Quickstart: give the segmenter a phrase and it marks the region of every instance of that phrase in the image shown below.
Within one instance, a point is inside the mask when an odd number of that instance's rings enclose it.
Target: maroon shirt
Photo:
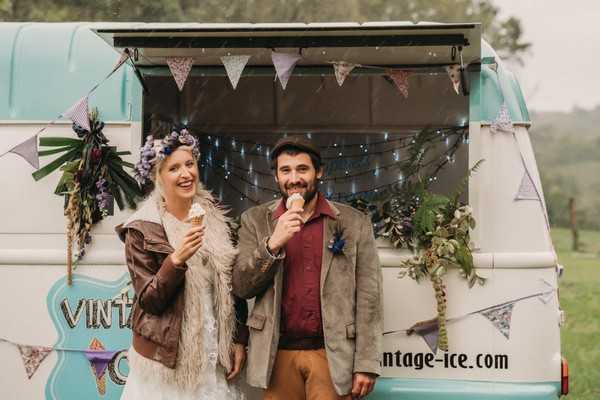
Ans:
[[[288,242],[285,247],[285,252],[281,318],[281,330],[280,347],[291,349],[318,348],[323,347],[323,330],[321,314],[320,287],[320,278],[323,249],[323,240],[324,222],[327,217],[336,218],[335,214],[321,194],[317,194],[317,202],[314,213],[298,232]],[[286,210],[285,205],[283,200],[273,214],[273,219],[278,219]]]

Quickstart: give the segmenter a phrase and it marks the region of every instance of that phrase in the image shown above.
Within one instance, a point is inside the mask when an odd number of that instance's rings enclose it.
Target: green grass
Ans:
[[[570,393],[567,399],[580,400],[595,400],[600,399],[600,232],[584,231],[580,232],[580,240],[583,244],[582,252],[571,252],[571,232],[566,229],[554,228],[551,233],[558,253],[560,263],[565,267],[564,274],[560,281],[560,300],[561,308],[566,312],[566,323],[561,332],[562,348],[562,354],[569,361],[570,377]]]

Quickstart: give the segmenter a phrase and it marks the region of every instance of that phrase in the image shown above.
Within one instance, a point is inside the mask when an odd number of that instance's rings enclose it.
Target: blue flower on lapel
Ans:
[[[341,254],[343,253],[343,249],[346,243],[346,239],[343,239],[343,234],[340,230],[336,230],[333,237],[330,241],[328,247],[333,253],[334,255]]]

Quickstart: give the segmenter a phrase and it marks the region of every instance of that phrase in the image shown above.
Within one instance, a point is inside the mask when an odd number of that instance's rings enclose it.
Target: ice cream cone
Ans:
[[[297,210],[298,209],[302,209],[305,203],[305,201],[303,197],[299,194],[298,193],[294,193],[289,197],[288,198],[286,202],[286,206],[288,210],[293,209]]]
[[[202,225],[204,216],[207,212],[197,203],[193,203],[188,214],[188,220],[192,225],[197,226]]]
[[[202,225],[204,216],[202,215],[200,216],[195,216],[191,218],[190,219],[190,223],[195,226],[199,226]]]

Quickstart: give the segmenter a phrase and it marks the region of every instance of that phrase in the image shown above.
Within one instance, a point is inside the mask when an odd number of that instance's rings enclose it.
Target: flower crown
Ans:
[[[191,147],[193,156],[197,159],[200,153],[196,138],[189,133],[187,129],[181,129],[181,131],[173,131],[161,140],[156,138],[156,141],[152,135],[147,136],[146,141],[140,152],[140,161],[136,164],[136,168],[135,178],[140,185],[144,185],[147,181],[151,179],[151,173],[152,169],[158,162],[163,160],[173,152],[178,146],[187,146]]]

